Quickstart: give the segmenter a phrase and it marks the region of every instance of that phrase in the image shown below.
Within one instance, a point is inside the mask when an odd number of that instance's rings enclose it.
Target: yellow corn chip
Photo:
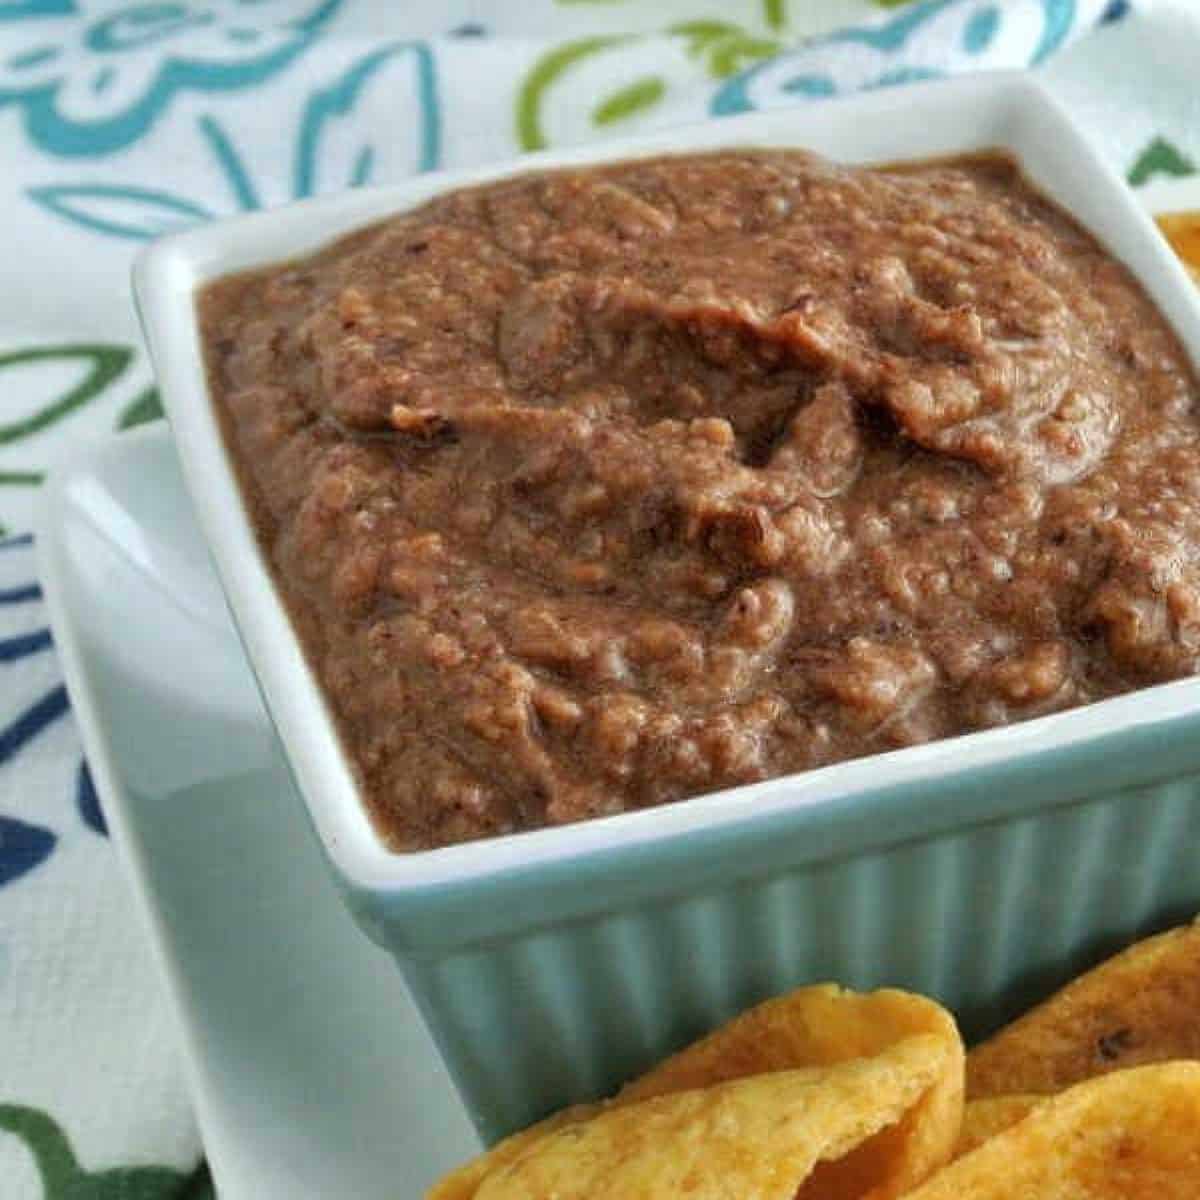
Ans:
[[[968,1102],[964,1109],[962,1126],[954,1154],[956,1159],[975,1149],[985,1141],[1023,1119],[1046,1096],[1033,1094],[1017,1094],[978,1099]]]
[[[428,1195],[428,1200],[475,1200],[481,1181],[503,1164],[510,1163],[545,1135],[607,1108],[769,1072],[829,1065],[877,1054],[909,1036],[926,1032],[943,1040],[947,1050],[943,1072],[900,1121],[883,1130],[860,1152],[820,1166],[810,1187],[830,1189],[814,1195],[868,1197],[878,1200],[903,1193],[948,1160],[953,1150],[962,1113],[962,1045],[951,1014],[924,997],[890,989],[861,994],[826,984],[802,988],[754,1007],[631,1083],[605,1106],[577,1106],[504,1140],[484,1155],[443,1179]],[[869,1181],[887,1177],[886,1189]]]
[[[1156,218],[1161,229],[1174,249],[1198,283],[1200,283],[1200,212],[1179,212],[1161,215]]]
[[[962,1113],[962,1088],[958,1064],[960,1040],[952,1015],[926,997],[891,989],[859,994],[830,983],[801,988],[752,1008],[632,1082],[616,1098],[623,1102],[771,1071],[833,1064],[876,1054],[905,1037],[928,1032],[945,1040],[952,1049],[947,1071],[905,1118],[882,1134],[864,1157],[872,1171],[882,1158],[894,1162],[894,1191],[870,1193],[876,1197],[901,1194],[949,1159]],[[819,1168],[832,1197],[867,1195],[867,1189],[855,1180],[856,1156],[850,1156],[836,1165]]]
[[[425,1200],[473,1200],[483,1179],[491,1172],[519,1158],[534,1142],[564,1126],[582,1121],[602,1110],[602,1104],[583,1104],[566,1108],[528,1128],[503,1139],[488,1151],[447,1175],[428,1192]]]
[[[1057,1096],[1045,1097],[1024,1119],[988,1140],[909,1194],[908,1200],[1011,1200],[1017,1196],[1044,1200],[1193,1200],[1200,1195],[1200,1062],[1174,1062],[1118,1071],[1080,1084]]]
[[[930,999],[903,991],[888,989],[859,994],[830,983],[804,987],[755,1006],[663,1062],[622,1089],[618,1100],[634,1100],[761,1073],[800,1067],[829,1065],[860,1057],[870,1057],[903,1038],[919,1033],[931,1033],[956,1042],[959,1037],[951,1014]]]
[[[1129,1066],[1180,1059],[1200,1059],[1200,924],[1195,923],[1137,943],[1080,978],[967,1054],[967,1096],[972,1098],[1020,1093],[1053,1093],[1087,1078]]]
[[[587,1121],[569,1124],[540,1138],[519,1157],[490,1171],[476,1192],[476,1200],[592,1200],[603,1195],[631,1200],[729,1200],[793,1200],[832,1195],[821,1187],[811,1192],[803,1186],[819,1162],[839,1160],[903,1117],[944,1074],[954,1051],[944,1038],[925,1034],[905,1039],[876,1056],[824,1068],[781,1071],[610,1107]],[[871,1186],[887,1186],[891,1180],[861,1172]]]

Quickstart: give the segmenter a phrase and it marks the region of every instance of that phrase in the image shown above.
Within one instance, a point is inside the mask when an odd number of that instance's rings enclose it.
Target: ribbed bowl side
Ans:
[[[762,998],[806,982],[834,980],[859,989],[896,985],[932,994],[958,1013],[966,1037],[981,1036],[1127,940],[1192,916],[1200,907],[1200,779],[1192,778],[1068,806],[1041,815],[969,829],[706,892],[667,904],[622,911],[620,894],[610,897],[612,914],[433,960],[401,960],[404,972],[481,1135],[489,1142],[568,1103],[605,1095],[653,1062]]]

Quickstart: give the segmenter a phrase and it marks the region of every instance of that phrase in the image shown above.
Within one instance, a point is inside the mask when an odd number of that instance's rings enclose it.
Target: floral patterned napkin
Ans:
[[[209,1193],[200,1146],[173,1053],[170,1023],[111,853],[46,626],[27,530],[43,474],[72,446],[159,417],[158,402],[128,295],[128,268],[136,249],[157,234],[224,215],[436,168],[503,158],[528,150],[753,109],[817,102],[841,92],[996,67],[1039,66],[1131,182],[1192,171],[1200,155],[1200,30],[1183,2],[1102,0],[542,0],[385,4],[364,0],[212,0],[166,4],[103,0],[0,0],[0,358],[0,1195],[10,1200],[147,1200]]]

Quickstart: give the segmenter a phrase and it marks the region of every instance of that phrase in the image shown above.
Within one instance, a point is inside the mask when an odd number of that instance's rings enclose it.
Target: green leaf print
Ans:
[[[517,97],[516,126],[517,139],[521,149],[529,151],[545,148],[548,144],[541,122],[541,110],[544,97],[549,88],[575,64],[606,49],[632,40],[631,35],[610,35],[585,38],[566,43],[547,52],[535,64],[523,82]]]
[[[690,57],[703,58],[709,75],[720,80],[736,73],[751,62],[774,55],[783,48],[782,43],[774,39],[753,36],[735,24],[712,20],[697,20],[679,23],[669,28],[668,32],[684,38],[686,51]]]
[[[723,21],[711,19],[697,19],[677,23],[669,28],[668,32],[686,38],[686,51],[690,57],[696,57],[704,53],[713,42],[742,32],[737,25]]]
[[[781,48],[780,44],[772,40],[740,35],[722,42],[714,49],[710,57],[709,71],[716,78],[726,78],[740,71],[752,62],[775,55]]]
[[[88,365],[87,373],[79,383],[62,396],[47,404],[30,416],[0,426],[0,446],[15,442],[50,427],[101,393],[127,369],[133,357],[133,351],[128,347],[104,344],[81,343],[23,349],[0,354],[0,372],[6,368],[37,361],[79,359]]]
[[[202,1165],[190,1178],[187,1185],[179,1195],[178,1200],[217,1200],[215,1189],[211,1176],[206,1166]]]
[[[763,18],[767,25],[773,29],[782,29],[786,23],[785,0],[763,0]],[[616,4],[628,2],[626,0],[554,0],[558,5],[569,6],[583,4]],[[907,0],[876,0],[889,6],[905,2]]]
[[[1197,169],[1196,165],[1172,143],[1161,137],[1155,137],[1143,150],[1128,173],[1128,182],[1135,187],[1141,186],[1156,176],[1185,177],[1196,173]]]
[[[786,23],[785,0],[763,0],[763,19],[771,29],[782,29]],[[626,0],[554,0],[558,5],[569,6],[581,4],[616,4],[628,2]],[[876,0],[876,2],[890,7],[908,0]]]
[[[118,418],[117,430],[122,431],[159,419],[164,415],[159,394],[156,388],[152,386],[146,389],[127,405]]]
[[[10,411],[33,388],[35,411],[0,424],[0,447],[13,447],[6,454],[7,464],[0,468],[0,488],[32,488],[41,484],[45,474],[38,463],[21,462],[21,443],[52,428],[106,393],[113,386],[126,378],[136,353],[133,347],[117,344],[80,342],[21,348],[0,353],[0,386],[10,401]],[[148,386],[128,402],[117,418],[115,427],[121,431],[163,415],[156,389]],[[40,402],[50,389],[41,373],[42,363],[49,370],[54,389],[50,399]],[[0,522],[0,535],[9,524],[9,520]],[[4,371],[12,371],[16,374],[5,378]],[[64,382],[62,366],[69,370]]]
[[[534,63],[519,89],[516,106],[516,136],[522,150],[542,150],[549,144],[542,121],[543,104],[549,89],[583,61],[616,47],[641,40],[637,35],[602,35],[570,41],[548,51]],[[727,78],[753,61],[772,56],[784,47],[775,38],[755,36],[736,24],[718,20],[700,19],[676,24],[665,30],[667,34],[684,38],[686,54],[701,60],[711,78]],[[666,94],[667,84],[661,76],[648,76],[623,86],[600,100],[592,107],[592,124],[602,126],[630,118],[658,104]],[[765,5],[765,17],[772,28],[784,20],[782,5]]]
[[[32,1155],[43,1184],[44,1200],[182,1200],[190,1177],[184,1173],[162,1166],[141,1166],[119,1167],[93,1172],[84,1171],[78,1163],[67,1137],[54,1119],[39,1109],[15,1104],[0,1104],[0,1129],[18,1138]]]
[[[666,85],[660,77],[646,77],[613,94],[596,106],[592,114],[592,123],[597,126],[603,126],[628,117],[656,104],[665,93]]]

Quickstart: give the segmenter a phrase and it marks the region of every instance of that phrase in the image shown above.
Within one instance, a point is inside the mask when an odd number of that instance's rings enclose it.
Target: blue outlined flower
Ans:
[[[296,199],[435,169],[440,161],[442,133],[435,60],[427,42],[402,41],[379,44],[345,64],[335,78],[308,92],[294,122],[292,175],[285,195],[265,196],[253,163],[240,149],[228,125],[207,112],[180,126],[179,137],[195,138],[191,162],[211,170],[222,191],[192,195],[166,190],[155,181],[142,182],[94,180],[39,184],[25,188],[28,196],[45,210],[91,232],[131,240],[145,240],[235,211],[250,211],[281,200]]]
[[[834,96],[845,92],[935,78],[958,71],[1038,65],[1079,33],[1114,15],[1109,0],[1010,0],[1002,5],[992,0],[917,0],[895,14],[810,40],[794,50],[760,63],[730,79],[713,97],[709,110],[715,115],[791,106],[803,99]]]
[[[41,589],[33,578],[32,538],[28,536],[0,538],[0,613],[4,632],[0,639],[0,726],[0,769],[4,767],[68,711],[67,694],[62,684],[36,670],[31,676],[12,673],[31,660],[45,660],[53,643],[44,622]],[[11,811],[0,811],[0,889],[26,875],[44,862],[53,852],[59,838],[52,830],[16,817]],[[6,792],[3,810],[17,797]]]
[[[176,93],[225,91],[257,86],[287,66],[310,44],[340,5],[342,0],[314,0],[306,14],[295,17],[295,5],[282,0],[210,0],[206,3],[99,3],[75,4],[65,16],[62,5],[50,5],[40,14],[21,11],[22,20],[10,20],[0,6],[4,48],[0,63],[0,107],[20,107],[29,139],[42,150],[60,156],[97,156],[123,149],[141,138],[169,106]]]
[[[51,831],[10,818],[0,816],[0,887],[19,878],[46,860],[54,849],[57,839]]]

